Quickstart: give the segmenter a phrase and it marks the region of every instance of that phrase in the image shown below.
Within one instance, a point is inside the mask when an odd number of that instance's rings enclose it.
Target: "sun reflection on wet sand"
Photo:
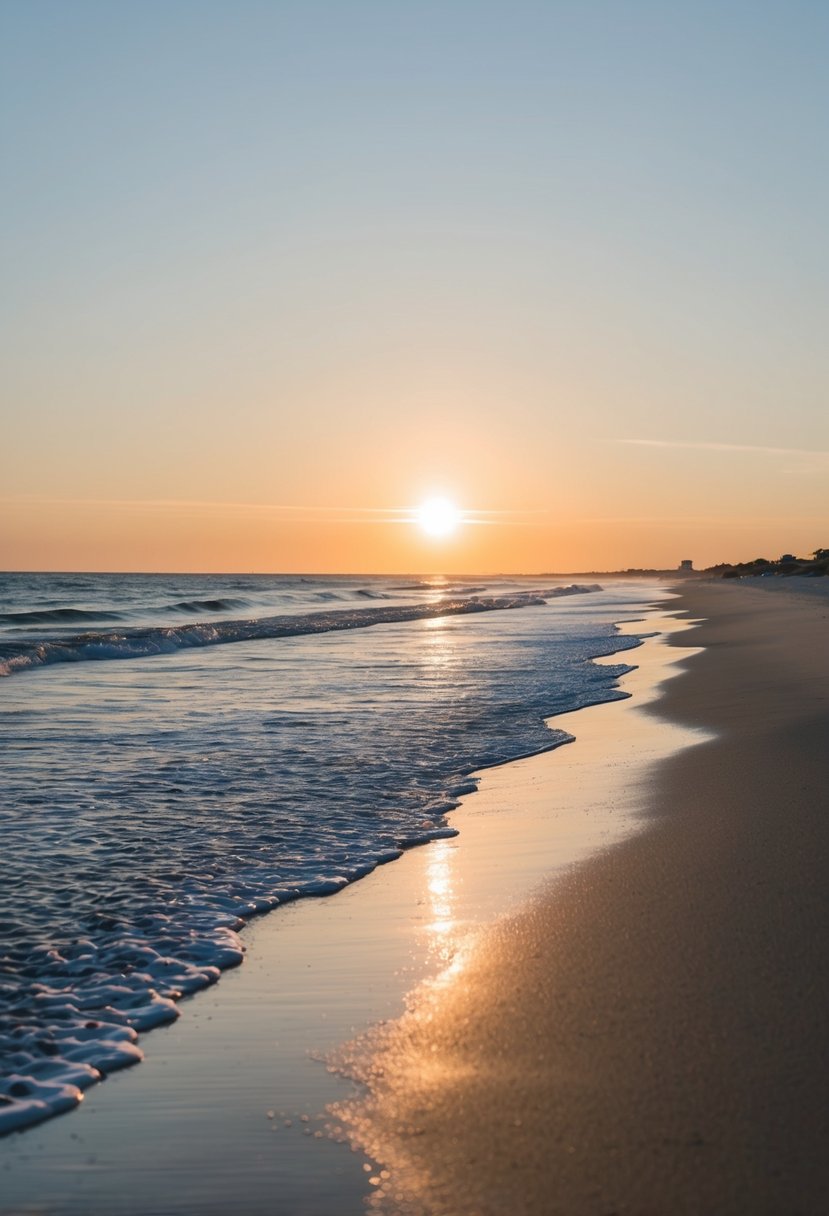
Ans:
[[[465,965],[471,951],[473,941],[480,926],[470,919],[459,916],[459,856],[456,841],[440,840],[429,846],[425,870],[427,906],[427,919],[422,929],[427,936],[426,950],[427,970],[433,973],[427,983],[437,988],[453,982]]]
[[[556,717],[553,724],[577,735],[577,745],[483,772],[480,792],[469,800],[453,823],[462,828],[461,838],[432,841],[411,863],[420,865],[419,925],[426,976],[406,997],[406,1012],[347,1045],[340,1069],[365,1087],[361,1097],[332,1106],[333,1132],[375,1162],[369,1209],[385,1216],[414,1216],[451,1210],[441,1205],[446,1184],[435,1150],[442,1139],[453,1142],[456,1105],[472,1102],[483,1083],[525,1087],[531,1105],[536,1081],[549,1068],[514,997],[510,955],[535,948],[513,934],[514,916],[537,883],[554,873],[575,875],[574,863],[637,831],[652,763],[709,737],[706,732],[673,726],[640,709],[659,697],[659,682],[674,673],[696,649],[668,647],[665,635],[688,628],[688,623],[663,616],[658,625],[663,636],[650,639],[637,653],[638,666],[620,681],[625,691],[635,695],[634,706],[618,701]],[[484,1057],[466,1048],[479,1004],[502,1010],[525,1047],[519,1076],[507,1073],[501,1040]],[[429,621],[435,642],[429,661],[452,658],[451,632]],[[482,985],[493,952],[500,950],[497,974]]]
[[[448,936],[455,925],[453,913],[454,909],[450,847],[446,841],[436,841],[427,864],[427,888],[432,918],[426,929],[434,936],[434,948],[442,952],[446,947]]]

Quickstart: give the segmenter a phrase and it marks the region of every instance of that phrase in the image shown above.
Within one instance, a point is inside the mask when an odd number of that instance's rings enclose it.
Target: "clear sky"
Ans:
[[[829,72],[829,3],[642,0],[328,0],[146,0],[3,0],[0,60],[2,141],[3,389],[0,569],[468,571],[597,569],[745,559],[829,545]],[[417,503],[437,492],[454,500],[471,521],[440,541],[406,522]]]

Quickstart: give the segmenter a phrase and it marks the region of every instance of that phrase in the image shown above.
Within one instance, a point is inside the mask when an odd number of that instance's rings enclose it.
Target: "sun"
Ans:
[[[429,535],[435,537],[447,537],[455,531],[461,522],[462,514],[452,501],[442,497],[433,497],[423,502],[415,511],[415,519],[420,528]]]

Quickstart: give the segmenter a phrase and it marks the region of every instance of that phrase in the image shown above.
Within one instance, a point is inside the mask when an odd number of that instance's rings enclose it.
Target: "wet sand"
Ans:
[[[544,894],[482,935],[438,983],[421,989],[407,1015],[355,1050],[352,1067],[372,1084],[370,1097],[342,1110],[351,1134],[386,1170],[375,1174],[375,1208],[381,1212],[463,1216],[677,1216],[817,1216],[829,1210],[829,935],[829,783],[829,597],[721,583],[683,585],[680,607],[705,623],[676,640],[705,647],[651,709],[674,724],[711,729],[716,736],[651,768],[647,788],[633,791],[649,827],[554,881]]]

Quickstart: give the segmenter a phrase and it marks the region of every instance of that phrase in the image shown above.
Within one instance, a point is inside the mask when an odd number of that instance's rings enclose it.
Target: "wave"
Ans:
[[[573,584],[562,587],[555,587],[534,593],[542,596],[546,599],[555,598],[578,594],[586,594],[603,590],[602,586],[597,583],[592,584]]]
[[[181,612],[219,612],[247,607],[249,601],[243,599],[221,598],[212,598],[210,599],[198,599],[178,601],[165,606],[166,610]]]
[[[0,623],[11,625],[38,624],[45,624],[87,620],[104,621],[114,621],[122,619],[122,614],[110,611],[80,609],[69,607],[59,607],[61,608],[39,609],[17,612],[0,613]]]
[[[381,607],[314,612],[295,616],[281,615],[255,619],[189,623],[178,626],[136,627],[107,631],[87,632],[64,638],[43,639],[39,641],[0,644],[0,676],[8,676],[27,669],[62,662],[142,658],[187,649],[237,642],[299,636],[476,612],[507,610],[545,604],[547,595],[578,594],[597,589],[593,587],[558,588],[544,594],[522,592],[509,596],[443,600],[430,605],[388,605]]]

